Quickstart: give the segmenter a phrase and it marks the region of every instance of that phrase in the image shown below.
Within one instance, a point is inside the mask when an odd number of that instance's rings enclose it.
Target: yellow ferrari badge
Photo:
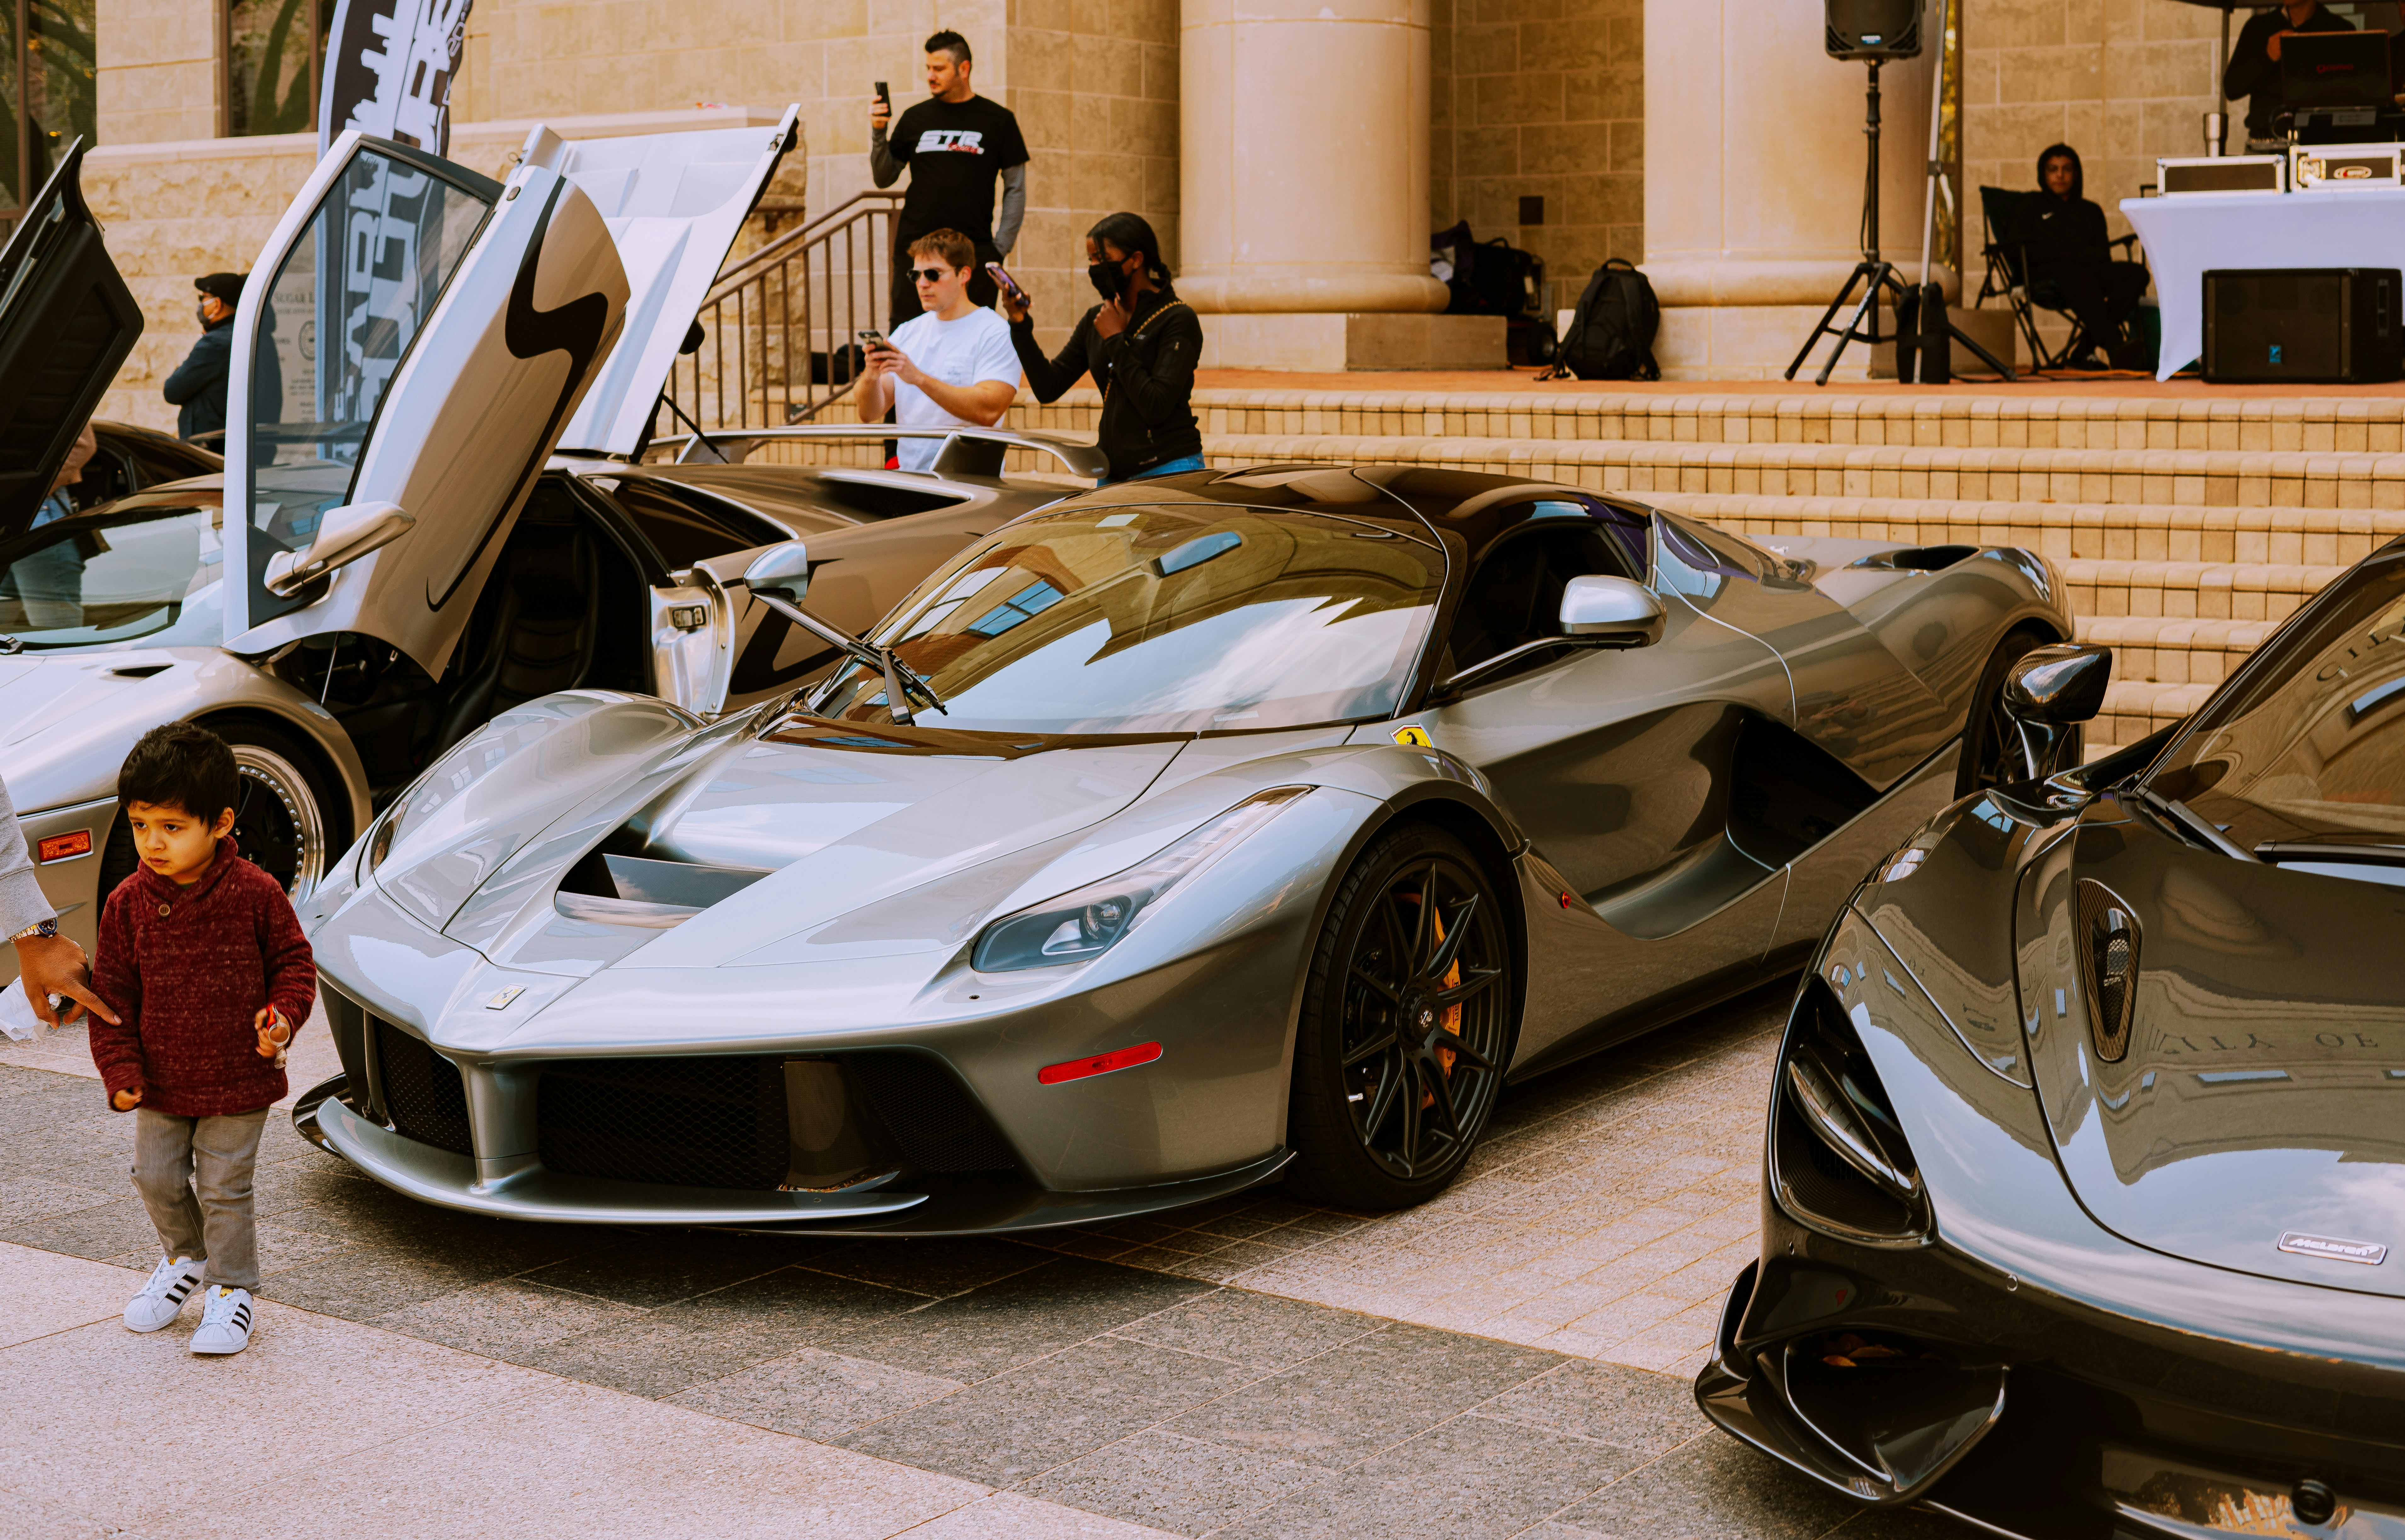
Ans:
[[[1397,727],[1393,733],[1393,741],[1399,746],[1428,748],[1433,747],[1431,738],[1424,727],[1414,725]]]

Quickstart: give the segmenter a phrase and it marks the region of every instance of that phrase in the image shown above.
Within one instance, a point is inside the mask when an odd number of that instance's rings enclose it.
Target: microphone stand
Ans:
[[[1814,383],[1825,386],[1849,343],[1858,340],[1872,345],[1890,339],[1880,335],[1876,307],[1883,290],[1892,291],[1899,306],[1907,292],[1893,264],[1881,259],[1878,247],[1878,179],[1880,128],[1879,58],[1869,59],[1865,130],[1868,147],[1868,168],[1864,197],[1864,253],[1785,372],[1784,379],[1793,380],[1822,336],[1836,336],[1836,343]],[[1839,310],[1852,302],[1856,286],[1867,280],[1868,286],[1843,329],[1832,324]]]
[[[1936,206],[1943,173],[1938,157],[1944,90],[1945,42],[1952,0],[1937,0],[1937,49],[1927,147],[1923,233],[1918,305],[1899,312],[1899,330],[1911,323],[1904,317],[1917,307],[1919,328],[1918,345],[1908,353],[1900,339],[1897,351],[1899,382],[1912,384],[1913,371],[1908,360],[1917,353],[1920,384],[1942,385],[1951,383],[1950,343],[1960,342],[2008,383],[2017,383],[2017,372],[1952,323],[1941,285],[1931,280]]]

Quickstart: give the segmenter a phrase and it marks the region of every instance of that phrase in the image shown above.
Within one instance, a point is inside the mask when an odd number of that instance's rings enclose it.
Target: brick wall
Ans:
[[[1481,242],[1501,236],[1543,257],[1553,294],[1546,310],[1572,305],[1592,270],[1611,256],[1641,260],[1643,254],[1643,0],[1435,0],[1432,43],[1431,225],[1440,230],[1466,218]],[[1520,199],[1543,198],[1543,225],[1520,225]]]
[[[1976,295],[1986,234],[1976,190],[1983,184],[2016,189],[2034,189],[2036,155],[2052,143],[2067,143],[2081,152],[2088,195],[2102,206],[2114,237],[2130,232],[2117,203],[2155,180],[2156,157],[2201,153],[2202,116],[2213,109],[2219,67],[2219,15],[2211,9],[2162,0],[1964,0],[1964,230],[1968,293]],[[2040,311],[2041,334],[2054,346],[2070,331],[2068,320]],[[2233,129],[2233,148],[2243,147],[2243,125]]]

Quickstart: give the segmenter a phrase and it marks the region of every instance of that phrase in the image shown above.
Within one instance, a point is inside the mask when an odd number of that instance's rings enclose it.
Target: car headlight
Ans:
[[[1310,790],[1291,785],[1265,791],[1245,800],[1134,867],[992,922],[980,936],[972,954],[973,967],[983,972],[1004,972],[1085,962],[1109,949],[1132,930],[1144,915],[1176,885],[1268,821],[1286,804]]]

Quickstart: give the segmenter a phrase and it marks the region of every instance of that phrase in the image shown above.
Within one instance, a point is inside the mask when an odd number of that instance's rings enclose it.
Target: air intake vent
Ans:
[[[913,1165],[934,1172],[963,1172],[1006,1169],[1017,1166],[1015,1155],[966,1090],[936,1060],[918,1054],[887,1051],[849,1055],[843,1060],[858,1078],[879,1117]]]
[[[2089,1004],[2094,1049],[2100,1060],[2121,1062],[2129,1049],[2139,961],[2139,933],[2135,919],[2123,901],[2108,888],[2091,880],[2082,880],[2077,887],[2078,919],[2086,941],[2079,952],[2083,989]]]
[[[538,1091],[539,1141],[544,1165],[558,1173],[630,1182],[754,1191],[776,1191],[785,1181],[789,1166],[788,1113],[782,1056],[595,1058],[545,1064]]]
[[[464,1084],[457,1067],[421,1040],[377,1017],[372,1019],[387,1113],[404,1137],[466,1156],[473,1154]]]

